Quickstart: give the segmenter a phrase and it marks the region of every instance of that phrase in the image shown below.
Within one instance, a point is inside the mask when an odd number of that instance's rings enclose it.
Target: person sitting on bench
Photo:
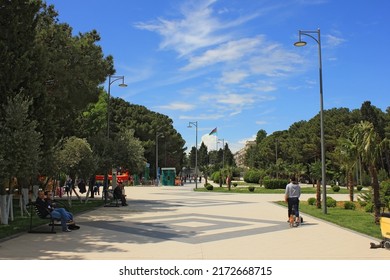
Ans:
[[[44,191],[39,191],[38,194],[38,198],[36,199],[36,203],[39,207],[38,206],[38,210],[42,215],[43,216],[48,215],[47,211],[49,211],[51,216],[55,219],[59,220],[61,221],[62,231],[67,232],[68,232],[72,231],[68,228],[67,224],[69,221],[73,222],[73,214],[69,212],[64,208],[55,208],[52,203],[50,199],[50,197],[45,198],[45,194]]]
[[[128,205],[126,199],[125,195],[123,193],[124,187],[122,182],[119,182],[117,186],[115,188],[113,194],[115,199],[120,199],[123,207]]]

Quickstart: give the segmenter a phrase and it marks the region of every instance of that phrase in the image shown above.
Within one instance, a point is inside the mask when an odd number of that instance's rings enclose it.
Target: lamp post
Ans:
[[[195,183],[195,188],[197,189],[198,176],[197,171],[198,166],[197,165],[197,158],[198,142],[198,122],[196,121],[194,122],[189,122],[188,128],[192,128],[192,125],[194,125],[196,129],[196,143],[195,160],[195,176],[196,174]]]
[[[222,145],[223,145],[222,149],[223,153],[223,163],[222,168],[224,168],[225,155],[225,151],[224,147],[225,147],[224,139],[218,139],[218,141],[222,141]]]
[[[115,82],[121,80],[121,83],[118,85],[121,87],[127,87],[127,84],[124,83],[124,76],[117,76],[109,75],[108,86],[108,91],[107,110],[107,146],[109,146],[110,132],[110,97],[111,85]],[[105,200],[105,204],[107,204],[107,200],[108,182],[108,169],[107,172],[105,176],[104,189]]]
[[[110,131],[110,92],[111,84],[119,80],[121,80],[121,83],[118,85],[121,87],[127,87],[127,84],[124,83],[124,76],[117,76],[109,75],[108,92],[107,111],[107,138],[109,141]]]
[[[307,43],[301,40],[301,35],[307,36],[313,39],[318,45],[319,67],[319,75],[320,97],[320,117],[321,139],[321,152],[322,174],[322,196],[323,194],[322,205],[323,213],[327,215],[326,192],[326,177],[325,154],[324,130],[323,104],[323,92],[322,69],[321,45],[320,29],[312,31],[305,31],[299,30],[299,41],[295,42],[293,46],[300,47],[305,46]],[[312,35],[310,34],[317,34],[317,39]]]
[[[163,133],[156,131],[156,181],[155,185],[158,186],[159,186],[158,165],[158,138],[161,136],[163,136]]]

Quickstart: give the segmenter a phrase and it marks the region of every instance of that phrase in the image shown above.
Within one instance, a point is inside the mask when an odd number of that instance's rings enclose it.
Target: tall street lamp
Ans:
[[[107,110],[107,144],[109,147],[110,131],[110,97],[111,85],[115,82],[121,80],[121,83],[118,85],[121,87],[127,87],[127,84],[124,83],[124,76],[119,76],[109,75],[108,87],[108,91]],[[104,188],[105,199],[105,203],[107,203],[107,199],[108,183],[108,169],[105,177]]]
[[[307,36],[311,38],[318,43],[319,68],[319,74],[320,96],[320,117],[321,139],[321,151],[322,173],[322,188],[323,194],[322,205],[323,213],[327,215],[326,192],[326,177],[325,154],[324,130],[323,104],[323,92],[322,71],[322,67],[321,46],[320,29],[312,31],[305,31],[299,30],[299,41],[293,44],[297,47],[301,47],[306,45],[307,43],[301,40],[301,35]],[[310,34],[317,34],[317,39],[312,35]]]
[[[222,167],[224,168],[225,156],[225,151],[224,147],[225,149],[225,144],[224,139],[218,139],[218,141],[222,141],[222,145],[223,157],[223,163]]]
[[[158,166],[158,139],[161,135],[162,137],[160,138],[164,138],[163,133],[156,131],[156,181],[155,185],[158,186],[159,186],[159,174],[158,169],[159,171]]]
[[[195,186],[197,190],[198,175],[197,171],[198,167],[197,159],[198,143],[198,122],[196,121],[194,122],[189,122],[188,128],[192,128],[192,125],[194,125],[196,129],[196,143],[195,160],[195,173],[196,177],[195,180]]]
[[[109,141],[110,129],[110,92],[111,84],[119,80],[121,80],[121,83],[117,86],[123,87],[127,87],[127,84],[124,83],[124,76],[116,76],[110,75],[109,78],[108,88],[108,92],[107,111],[107,138]]]

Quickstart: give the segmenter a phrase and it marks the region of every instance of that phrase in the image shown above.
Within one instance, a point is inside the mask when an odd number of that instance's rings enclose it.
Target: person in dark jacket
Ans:
[[[49,196],[46,199],[44,191],[39,191],[38,194],[38,198],[36,199],[36,203],[38,206],[38,210],[43,217],[50,215],[55,219],[57,219],[61,221],[62,231],[67,232],[72,231],[68,228],[67,223],[70,221],[74,222],[73,221],[73,215],[64,208],[55,208]]]
[[[122,206],[126,206],[128,205],[126,199],[126,197],[123,192],[124,191],[124,187],[122,182],[119,182],[115,189],[114,188],[114,193],[113,191],[114,198],[119,199],[121,200]]]

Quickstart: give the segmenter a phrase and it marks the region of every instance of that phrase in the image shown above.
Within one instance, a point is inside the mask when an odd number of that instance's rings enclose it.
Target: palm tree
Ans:
[[[225,168],[222,171],[222,172],[226,178],[227,180],[227,185],[229,192],[231,189],[231,183],[233,174],[233,170],[232,167],[229,166]]]
[[[352,131],[352,141],[356,146],[359,155],[361,159],[363,164],[367,167],[370,175],[373,192],[374,213],[375,217],[375,223],[379,223],[380,211],[380,194],[379,190],[380,188],[378,178],[378,174],[376,165],[380,155],[381,140],[379,135],[375,131],[373,124],[367,121],[363,121],[353,126]]]
[[[354,200],[353,174],[353,171],[356,166],[358,162],[359,157],[357,147],[353,141],[349,138],[340,138],[336,151],[338,158],[340,162],[341,168],[345,170],[347,179],[347,186],[349,190],[350,201]]]
[[[211,171],[212,171],[211,166],[210,166],[207,164],[200,166],[200,170],[203,174],[203,176],[205,180],[205,186],[207,185],[208,181],[208,177]]]

